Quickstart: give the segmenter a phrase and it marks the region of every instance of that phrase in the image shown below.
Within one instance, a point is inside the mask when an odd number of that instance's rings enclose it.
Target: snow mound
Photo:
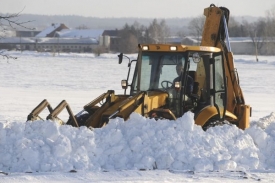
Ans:
[[[11,172],[32,172],[36,171],[41,172],[79,170],[126,170],[149,169],[189,170],[200,171],[225,170],[253,170],[258,169],[275,168],[275,159],[274,155],[275,145],[274,141],[275,137],[275,125],[274,120],[266,128],[262,128],[255,124],[248,129],[243,131],[232,125],[227,125],[211,128],[205,132],[201,127],[194,124],[193,113],[190,112],[175,121],[149,119],[135,113],[131,114],[130,119],[126,122],[120,118],[110,120],[109,124],[102,128],[92,130],[85,127],[76,128],[66,125],[61,126],[56,123],[51,121],[19,122],[0,122],[0,170]],[[270,117],[262,118],[260,123],[263,123],[274,118],[274,113]]]

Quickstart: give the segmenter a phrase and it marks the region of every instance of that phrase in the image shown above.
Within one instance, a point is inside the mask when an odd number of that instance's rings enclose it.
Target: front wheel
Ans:
[[[231,123],[225,120],[222,121],[216,118],[212,118],[208,120],[202,127],[204,131],[205,131],[212,127],[218,126],[222,126],[226,124],[228,125],[232,125]]]

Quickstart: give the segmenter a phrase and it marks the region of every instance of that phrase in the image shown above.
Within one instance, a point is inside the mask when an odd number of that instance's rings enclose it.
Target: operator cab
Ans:
[[[164,49],[161,48],[158,50],[158,45],[154,45],[157,49],[153,50],[140,49],[132,82],[130,85],[130,95],[133,96],[140,92],[146,92],[149,97],[151,93],[155,94],[156,92],[163,93],[167,93],[167,101],[165,106],[161,108],[168,109],[177,117],[181,117],[185,112],[190,111],[197,113],[203,108],[210,105],[216,106],[217,111],[224,111],[226,105],[225,98],[226,90],[224,72],[222,64],[223,64],[223,59],[222,52],[214,52],[204,47],[207,50],[200,50],[199,47],[193,47],[196,49],[184,50],[171,50],[172,46],[170,46],[170,50]],[[177,72],[178,67],[181,66],[181,71]],[[191,83],[193,87],[189,87]],[[224,114],[220,114],[221,118]]]
[[[133,82],[131,86],[131,96],[141,91],[145,91],[149,94],[154,91],[164,92],[168,94],[167,106],[165,106],[173,112],[177,117],[182,115],[185,112],[193,108],[193,102],[191,96],[193,93],[193,88],[195,79],[195,72],[197,67],[197,63],[190,59],[191,52],[173,52],[169,51],[165,52],[160,52],[144,51],[139,55],[137,68],[141,71],[134,74]],[[184,108],[181,106],[182,100],[183,102]],[[190,86],[192,89],[190,92]]]

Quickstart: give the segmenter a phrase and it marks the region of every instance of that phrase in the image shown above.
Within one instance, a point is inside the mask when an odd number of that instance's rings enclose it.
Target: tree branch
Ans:
[[[26,26],[25,25],[26,23],[33,22],[31,21],[20,22],[18,18],[20,15],[20,14],[24,9],[23,7],[23,10],[17,13],[13,14],[1,15],[0,13],[0,33],[5,33],[2,35],[0,35],[0,39],[3,39],[5,36],[6,31],[8,31],[8,27],[11,27],[12,29],[16,29],[15,26],[18,26],[26,29],[33,30],[35,29],[33,28],[29,28]],[[12,56],[8,54],[6,54],[6,50],[0,50],[0,56],[1,56],[5,59],[17,59],[17,57]]]
[[[17,13],[13,14],[8,14],[4,16],[0,15],[0,24],[1,28],[3,28],[3,30],[7,30],[4,28],[2,27],[8,26],[14,29],[17,29],[14,27],[15,25],[26,29],[33,30],[35,29],[33,28],[29,28],[24,25],[24,24],[29,23],[34,21],[30,21],[20,22],[19,21],[17,18],[21,15],[20,14],[24,9],[23,10]],[[6,24],[2,22],[5,21],[6,21]]]

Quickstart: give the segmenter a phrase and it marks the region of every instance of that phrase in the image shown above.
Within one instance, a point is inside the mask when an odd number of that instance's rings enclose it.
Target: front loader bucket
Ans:
[[[65,108],[66,108],[68,113],[69,113],[70,117],[71,120],[72,118],[73,122],[72,126],[77,127],[79,127],[78,123],[74,115],[73,114],[71,109],[67,102],[64,100],[50,113],[47,117],[47,121],[48,119],[53,120],[58,119],[60,122],[60,119],[56,116]]]
[[[42,118],[38,115],[47,107],[50,113],[54,110],[52,108],[51,106],[47,100],[45,98],[36,108],[32,110],[32,111],[27,117],[27,121],[42,120]]]

